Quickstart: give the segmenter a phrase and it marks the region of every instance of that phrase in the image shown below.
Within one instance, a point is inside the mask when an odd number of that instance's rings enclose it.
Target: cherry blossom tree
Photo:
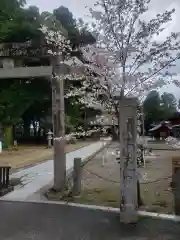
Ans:
[[[76,90],[76,94],[83,94],[82,97],[86,103],[92,103],[103,102],[104,107],[115,111],[119,117],[116,99],[117,95],[121,100],[126,96],[141,96],[150,90],[169,83],[169,79],[171,75],[169,69],[180,56],[178,52],[180,48],[180,33],[172,33],[162,41],[158,41],[158,35],[162,33],[166,24],[170,21],[175,9],[159,14],[149,21],[146,21],[148,14],[148,5],[151,0],[99,0],[96,5],[94,10],[90,8],[90,12],[93,18],[92,27],[98,41],[94,47],[85,48],[81,48],[82,52],[88,58],[91,65],[90,73],[97,72],[98,78],[93,77],[84,83],[83,89]],[[123,211],[124,199],[121,197],[121,210]],[[84,96],[87,92],[87,88],[92,88],[88,93],[88,97]],[[120,149],[124,149],[124,144],[122,140]],[[67,50],[58,44],[66,54]],[[121,189],[123,190],[124,185],[122,182]],[[127,177],[123,176],[124,180]],[[124,130],[120,128],[122,132]],[[70,94],[75,94],[71,92]]]
[[[83,49],[94,64],[101,69],[102,77],[96,83],[100,85],[101,91],[104,91],[105,96],[118,112],[115,97],[119,96],[120,100],[127,96],[143,96],[150,90],[159,88],[169,83],[173,74],[169,69],[171,68],[180,57],[179,51],[180,49],[180,33],[171,33],[163,40],[158,40],[158,36],[163,32],[167,23],[171,21],[172,16],[175,11],[174,9],[157,14],[154,18],[148,20],[149,16],[148,13],[150,0],[99,0],[95,5],[94,9],[90,9],[90,12],[93,19],[92,22],[92,27],[96,35],[97,41],[95,48]],[[121,211],[124,211],[124,182],[121,182]],[[121,144],[121,149],[125,149],[123,138]],[[102,55],[108,61],[102,60]],[[122,179],[126,179],[127,176],[122,176]],[[123,108],[119,109],[123,114]],[[122,133],[125,129],[120,128]],[[103,63],[98,66],[99,61]],[[124,175],[124,170],[120,172]],[[173,82],[177,84],[177,80]],[[120,121],[124,121],[122,117]]]
[[[169,72],[169,69],[180,56],[178,52],[180,48],[179,33],[172,33],[163,40],[165,41],[158,41],[158,36],[164,30],[164,26],[170,21],[175,9],[168,11],[158,15],[149,21],[144,20],[148,14],[148,8],[149,0],[140,0],[136,1],[132,0],[116,1],[117,0],[108,1],[102,0],[97,3],[95,7],[97,10],[89,9],[93,18],[93,22],[92,26],[97,38],[97,42],[96,46],[93,46],[82,48],[83,53],[88,58],[92,65],[92,67],[99,67],[103,77],[94,82],[97,86],[93,85],[95,90],[100,89],[103,94],[106,95],[106,100],[112,103],[109,105],[115,105],[113,97],[117,95],[123,97],[124,95],[129,96],[133,95],[138,96],[143,95],[152,89],[157,89],[170,82],[170,76],[173,74]]]
[[[93,79],[93,85],[94,95],[91,91],[91,99],[95,97],[94,101],[99,100],[99,96],[104,96],[100,102],[104,104],[107,110],[107,107],[115,112],[117,117],[119,116],[118,102],[114,99],[117,95],[121,98],[125,96],[136,96],[141,97],[146,95],[150,90],[160,88],[164,85],[171,82],[173,73],[169,71],[170,67],[174,66],[175,61],[179,59],[180,55],[178,51],[180,48],[180,33],[172,33],[163,40],[165,41],[158,41],[158,37],[163,31],[166,24],[171,21],[171,17],[175,10],[167,11],[161,14],[158,14],[155,18],[148,21],[144,20],[148,14],[148,8],[149,0],[140,0],[136,1],[132,0],[117,1],[115,0],[111,1],[99,0],[95,6],[95,10],[90,9],[90,12],[93,18],[93,22],[92,26],[97,38],[96,46],[90,46],[82,49],[83,52],[92,64],[92,67],[99,67],[100,72],[102,77],[97,79],[98,80]],[[176,80],[172,81],[177,85],[180,83]],[[86,85],[91,84],[86,82]]]
[[[99,95],[104,95],[106,104],[110,106],[114,105],[114,95],[137,95],[141,95],[153,88],[156,88],[169,83],[167,76],[170,74],[167,71],[174,61],[179,58],[178,50],[179,48],[179,33],[173,33],[163,41],[157,41],[156,38],[164,29],[164,25],[170,20],[174,10],[159,14],[153,19],[148,22],[144,20],[148,12],[148,6],[149,0],[142,0],[136,1],[132,0],[116,1],[109,1],[101,0],[96,5],[97,10],[89,9],[94,20],[92,26],[97,38],[97,42],[96,47],[82,48],[83,54],[87,54],[93,68],[93,63],[95,63],[97,72],[97,65],[103,77],[98,79],[96,82],[89,79],[84,83],[83,87],[74,93],[69,91],[68,95],[76,94],[87,95],[85,90],[89,86],[93,86],[92,93],[88,92],[87,103],[99,101]],[[55,34],[48,31],[48,35],[54,38]],[[58,43],[57,38],[58,35],[56,31],[56,43]],[[98,65],[99,61],[102,63]]]
[[[165,41],[158,41],[158,37],[163,31],[166,24],[171,21],[171,17],[175,10],[167,11],[158,14],[152,19],[146,22],[146,18],[148,15],[148,5],[151,0],[125,0],[121,1],[111,0],[99,0],[96,5],[97,10],[89,9],[94,20],[93,25],[97,38],[97,42],[96,47],[108,53],[109,59],[111,56],[111,62],[114,62],[118,68],[119,72],[119,80],[115,87],[121,96],[142,93],[158,86],[162,86],[163,84],[168,83],[167,77],[170,75],[169,69],[180,56],[179,52],[180,46],[180,33],[172,33],[163,40]]]
[[[54,184],[53,188],[57,191],[61,191],[64,190],[66,182],[66,167],[65,144],[65,140],[66,142],[75,135],[82,135],[85,133],[77,134],[79,133],[73,134],[65,135],[65,124],[64,101],[64,97],[70,97],[73,95],[68,92],[64,96],[64,80],[80,80],[84,78],[87,74],[87,70],[88,66],[86,66],[74,56],[76,51],[80,49],[72,49],[71,44],[65,31],[61,26],[56,27],[57,22],[52,19],[48,19],[47,23],[42,25],[40,29],[44,35],[46,44],[49,48],[48,52],[52,61],[53,66],[52,83],[52,100],[54,109],[53,114],[54,124]],[[79,90],[75,88],[76,90],[74,96]],[[88,132],[90,135],[93,131]]]

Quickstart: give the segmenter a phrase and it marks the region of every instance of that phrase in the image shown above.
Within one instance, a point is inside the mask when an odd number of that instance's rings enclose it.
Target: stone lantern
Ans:
[[[53,132],[52,133],[50,129],[47,134],[48,146],[48,148],[51,148],[52,146]]]

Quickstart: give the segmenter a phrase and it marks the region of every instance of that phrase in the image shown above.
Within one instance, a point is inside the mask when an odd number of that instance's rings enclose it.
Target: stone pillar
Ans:
[[[144,139],[145,141],[143,134],[143,127],[142,110],[142,106],[140,109],[138,106],[137,113],[137,167],[141,167],[145,166],[144,159]]]
[[[174,213],[179,216],[180,216],[180,157],[173,157],[172,162],[172,190],[174,197]]]
[[[81,193],[81,186],[82,170],[82,162],[81,158],[74,158],[74,162],[73,177],[73,185],[72,192],[73,196],[79,196]]]
[[[66,183],[66,163],[65,142],[65,123],[64,102],[64,82],[63,78],[58,78],[58,76],[63,75],[62,69],[63,71],[63,67],[61,64],[61,56],[58,55],[54,57],[53,66],[53,75],[54,75],[52,79],[52,106],[53,111],[52,113],[53,117],[53,121],[54,143],[54,187],[53,185],[54,190],[59,191],[64,191]]]
[[[84,70],[85,70],[84,66],[80,67],[74,66],[70,66],[64,63],[64,59],[62,55],[55,55],[57,56],[53,56],[52,62],[53,68],[52,86],[53,110],[53,121],[54,143],[54,190],[59,191],[63,191],[66,186],[66,164],[65,141],[65,122],[64,101],[64,80],[67,75],[71,74],[72,76],[78,74],[84,74]],[[59,76],[62,78],[57,78],[57,76]]]
[[[137,198],[137,146],[136,142],[137,134],[137,98],[129,98],[120,100],[120,221],[124,223],[131,223],[137,221],[137,209],[138,205]]]

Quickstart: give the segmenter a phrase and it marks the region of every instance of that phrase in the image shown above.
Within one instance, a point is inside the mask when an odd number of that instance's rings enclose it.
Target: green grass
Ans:
[[[46,198],[47,196],[49,200],[60,201],[64,201],[77,203],[84,204],[95,205],[111,207],[119,208],[119,187],[115,186],[116,187],[109,188],[99,189],[101,188],[89,189],[85,189],[83,190],[81,195],[77,197],[73,197],[71,194],[71,193],[66,192],[63,197],[61,193],[56,193],[51,191],[47,193],[46,194]]]

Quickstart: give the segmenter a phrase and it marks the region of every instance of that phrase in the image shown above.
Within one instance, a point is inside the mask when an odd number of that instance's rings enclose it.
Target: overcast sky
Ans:
[[[88,13],[88,9],[89,7],[93,7],[93,4],[97,1],[95,0],[49,0],[51,1],[45,0],[26,0],[27,2],[27,6],[34,5],[35,5],[39,8],[41,12],[43,11],[47,11],[52,12],[52,10],[62,5],[68,7],[75,17],[77,18],[81,17],[85,20],[89,20],[86,16]],[[179,33],[180,29],[180,0],[151,0],[150,8],[148,14],[147,18],[153,18],[153,16],[160,12],[162,12],[167,9],[168,10],[169,10],[175,7],[176,11],[171,22],[167,25],[165,30],[161,36],[159,38],[163,39],[166,36],[171,32],[178,31]],[[170,86],[163,88],[162,91],[169,91],[174,93],[177,98],[180,98],[180,89],[178,89],[173,86]],[[180,74],[180,65],[179,63],[177,69]],[[86,9],[85,6],[89,6]]]

